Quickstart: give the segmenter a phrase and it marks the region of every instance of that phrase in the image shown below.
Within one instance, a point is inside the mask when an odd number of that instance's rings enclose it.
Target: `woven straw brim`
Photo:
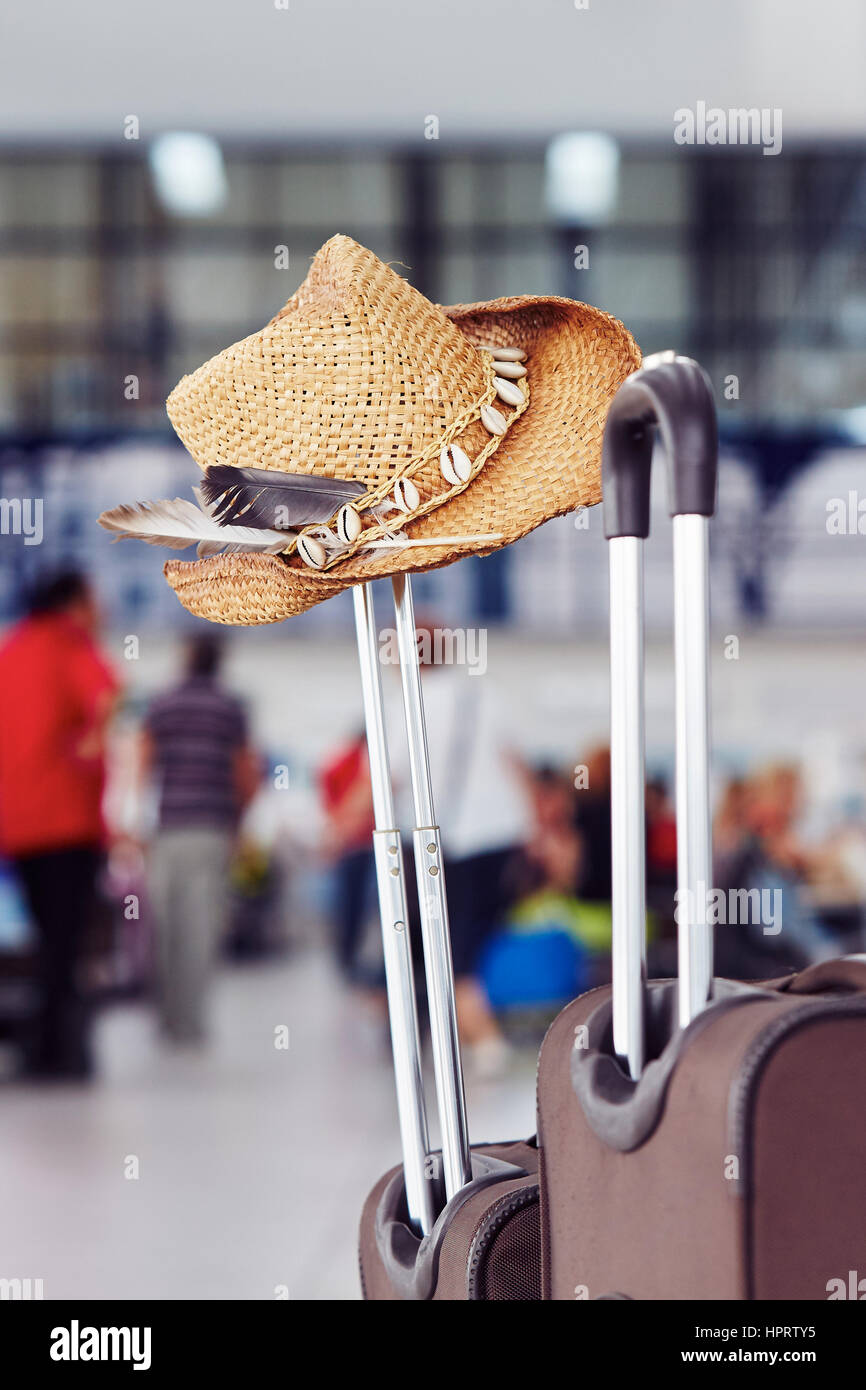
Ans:
[[[273,623],[298,614],[354,584],[399,573],[437,569],[469,554],[486,554],[516,540],[549,519],[599,502],[602,433],[609,403],[622,381],[640,365],[640,351],[620,321],[590,306],[559,298],[519,297],[448,308],[445,312],[474,345],[519,346],[526,351],[532,392],[529,408],[513,425],[503,443],[466,490],[406,529],[410,538],[500,534],[496,542],[406,549],[354,556],[325,574],[309,570],[299,558],[248,554],[225,555],[198,561],[168,561],[163,571],[182,604],[194,614],[222,624],[246,626]],[[489,438],[478,421],[460,439],[471,457]]]

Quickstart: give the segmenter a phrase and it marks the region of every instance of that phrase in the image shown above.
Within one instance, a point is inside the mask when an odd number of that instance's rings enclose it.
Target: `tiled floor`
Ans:
[[[226,971],[218,982],[213,1045],[204,1054],[170,1054],[158,1044],[148,1010],[124,1005],[104,1014],[98,1032],[102,1079],[87,1089],[5,1087],[0,1100],[0,1277],[42,1279],[45,1298],[271,1299],[282,1285],[293,1299],[351,1299],[359,1296],[356,1268],[357,1221],[365,1192],[398,1155],[390,1062],[380,1023],[337,984],[326,960],[311,952],[280,963]],[[533,1129],[535,1056],[520,1055],[509,1080],[468,1087],[472,1140],[518,1138]],[[275,1029],[285,1023],[291,1032],[288,1051],[274,1047]]]

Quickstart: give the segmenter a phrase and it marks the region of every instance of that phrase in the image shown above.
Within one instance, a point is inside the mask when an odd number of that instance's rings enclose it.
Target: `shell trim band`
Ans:
[[[490,355],[488,388],[482,396],[452,421],[448,428],[420,454],[405,463],[395,475],[337,511],[328,524],[315,524],[303,529],[288,543],[281,556],[285,561],[296,551],[307,569],[315,573],[325,573],[346,559],[381,541],[398,544],[397,535],[410,523],[430,513],[464,491],[478,475],[488,460],[499,448],[513,424],[528,408],[530,400],[529,382],[525,367],[523,379],[504,379],[499,372],[501,366],[525,356],[520,350],[506,347],[478,349]],[[471,462],[458,445],[459,455],[471,465],[465,477],[461,479],[454,465],[452,447],[468,426],[479,419],[491,437]],[[438,454],[440,458],[440,472],[445,480],[454,479],[446,490],[421,502],[411,480],[414,474]],[[345,540],[329,528],[349,510],[361,515],[372,512],[377,518],[376,524],[359,529],[353,539]],[[506,416],[493,405],[494,400],[510,406]],[[304,543],[306,536],[318,544],[314,547]],[[388,520],[381,519],[382,509],[388,510]],[[508,355],[500,360],[496,355],[501,352]]]

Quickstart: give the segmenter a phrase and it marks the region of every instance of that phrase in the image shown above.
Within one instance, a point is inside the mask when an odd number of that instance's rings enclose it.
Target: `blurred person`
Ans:
[[[802,807],[802,783],[799,768],[790,763],[771,764],[723,797],[721,825],[716,825],[716,887],[729,895],[740,890],[757,890],[762,894],[779,895],[782,906],[781,921],[729,923],[716,929],[716,951],[725,973],[737,976],[778,973],[780,963],[795,969],[832,953],[829,942],[802,890],[818,862],[819,854],[805,845],[796,829]],[[738,842],[735,821],[741,818],[742,832]],[[726,853],[718,853],[719,845],[726,845]]]
[[[661,776],[648,779],[645,792],[646,826],[646,888],[647,906],[656,916],[662,930],[671,931],[674,924],[674,897],[677,881],[677,837],[675,812],[670,800],[667,783]]]
[[[521,875],[520,885],[521,891],[534,892],[548,889],[559,893],[574,895],[582,872],[583,843],[574,823],[574,789],[571,780],[554,767],[543,765],[528,774],[527,783],[530,793],[533,816],[533,828],[526,847],[525,873]]]
[[[795,764],[775,763],[767,766],[752,780],[747,805],[748,828],[759,838],[767,851],[775,859],[798,871],[805,867],[808,856],[800,842],[795,828],[802,810],[803,794],[801,772]]]
[[[771,765],[755,780],[748,822],[765,858],[765,872],[774,872],[781,876],[786,895],[785,926],[810,959],[820,959],[841,949],[862,947],[860,909],[864,896],[864,827],[851,820],[846,826],[835,826],[820,842],[808,843],[799,832],[804,799],[802,774],[796,765]]]
[[[715,882],[728,879],[728,867],[741,853],[748,834],[748,808],[752,789],[749,780],[743,777],[732,777],[724,785],[713,820],[713,853]]]
[[[861,952],[866,944],[866,820],[862,795],[848,791],[841,799],[837,814],[832,821],[811,869],[810,882],[814,900],[818,903],[822,920],[831,924],[835,935],[844,943],[846,952]]]
[[[222,648],[218,638],[205,633],[191,640],[186,650],[185,671],[179,684],[154,700],[147,714],[141,738],[141,773],[155,777],[159,792],[158,828],[149,854],[149,888],[156,921],[159,1016],[165,1037],[177,1043],[199,1043],[206,1036],[206,1007],[208,987],[216,955],[228,927],[230,866],[241,813],[256,793],[260,778],[260,763],[249,742],[247,716],[242,702],[222,686],[219,676]]]
[[[559,829],[573,823],[574,787],[568,777],[554,766],[545,763],[536,768],[527,768],[524,775],[532,807],[535,836],[542,835],[548,828]]]
[[[545,764],[530,773],[530,788],[535,824],[527,847],[519,883],[519,899],[509,913],[508,931],[522,935],[522,966],[527,976],[525,987],[530,988],[533,968],[545,978],[550,989],[557,978],[560,989],[552,991],[549,1002],[563,1001],[608,978],[611,941],[611,908],[607,902],[581,900],[576,889],[582,877],[583,840],[574,822],[575,787],[573,777]],[[570,949],[563,954],[562,937],[568,941]]]
[[[0,647],[0,850],[10,858],[23,890],[37,936],[38,1005],[27,1070],[42,1078],[86,1079],[91,1072],[89,1009],[78,977],[87,927],[92,916],[105,837],[102,804],[105,776],[105,732],[121,686],[96,642],[100,615],[93,591],[83,572],[67,569],[41,579],[33,592],[28,615],[11,629]]]
[[[430,621],[417,623],[435,809],[442,836],[459,1028],[470,1070],[481,1079],[492,1079],[505,1071],[511,1053],[479,978],[479,958],[486,942],[503,921],[515,897],[514,871],[531,833],[531,810],[519,764],[510,751],[501,715],[487,679],[433,658],[449,629],[436,628]],[[405,740],[395,740],[392,762],[398,793],[407,794],[409,780]]]
[[[574,822],[581,838],[582,850],[577,890],[580,898],[590,902],[610,902],[612,889],[611,848],[611,829],[610,748],[602,744],[587,755],[583,765],[586,771],[586,786],[577,786],[574,807]]]
[[[818,872],[824,856],[822,849],[805,843],[799,829],[803,806],[803,783],[799,767],[793,764],[770,764],[756,779],[749,805],[749,824],[756,852],[750,866],[751,886],[779,888],[784,896],[783,926],[786,938],[811,961],[833,955],[831,939],[824,931],[804,889]]]
[[[335,860],[334,872],[336,952],[338,966],[345,979],[351,983],[369,983],[359,963],[362,935],[371,887],[374,881],[374,861],[371,846],[374,827],[373,804],[365,734],[359,731],[347,745],[340,748],[321,770],[319,781],[321,797],[328,820],[327,855]]]

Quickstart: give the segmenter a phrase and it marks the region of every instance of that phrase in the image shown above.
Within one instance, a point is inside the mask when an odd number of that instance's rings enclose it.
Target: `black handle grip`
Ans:
[[[661,353],[656,361],[652,357],[620,386],[609,409],[603,441],[602,466],[604,528],[607,539],[624,536],[645,538],[649,535],[651,459],[656,426],[666,455],[671,515],[690,514],[712,516],[716,506],[718,442],[716,412],[709,378],[695,360]]]

